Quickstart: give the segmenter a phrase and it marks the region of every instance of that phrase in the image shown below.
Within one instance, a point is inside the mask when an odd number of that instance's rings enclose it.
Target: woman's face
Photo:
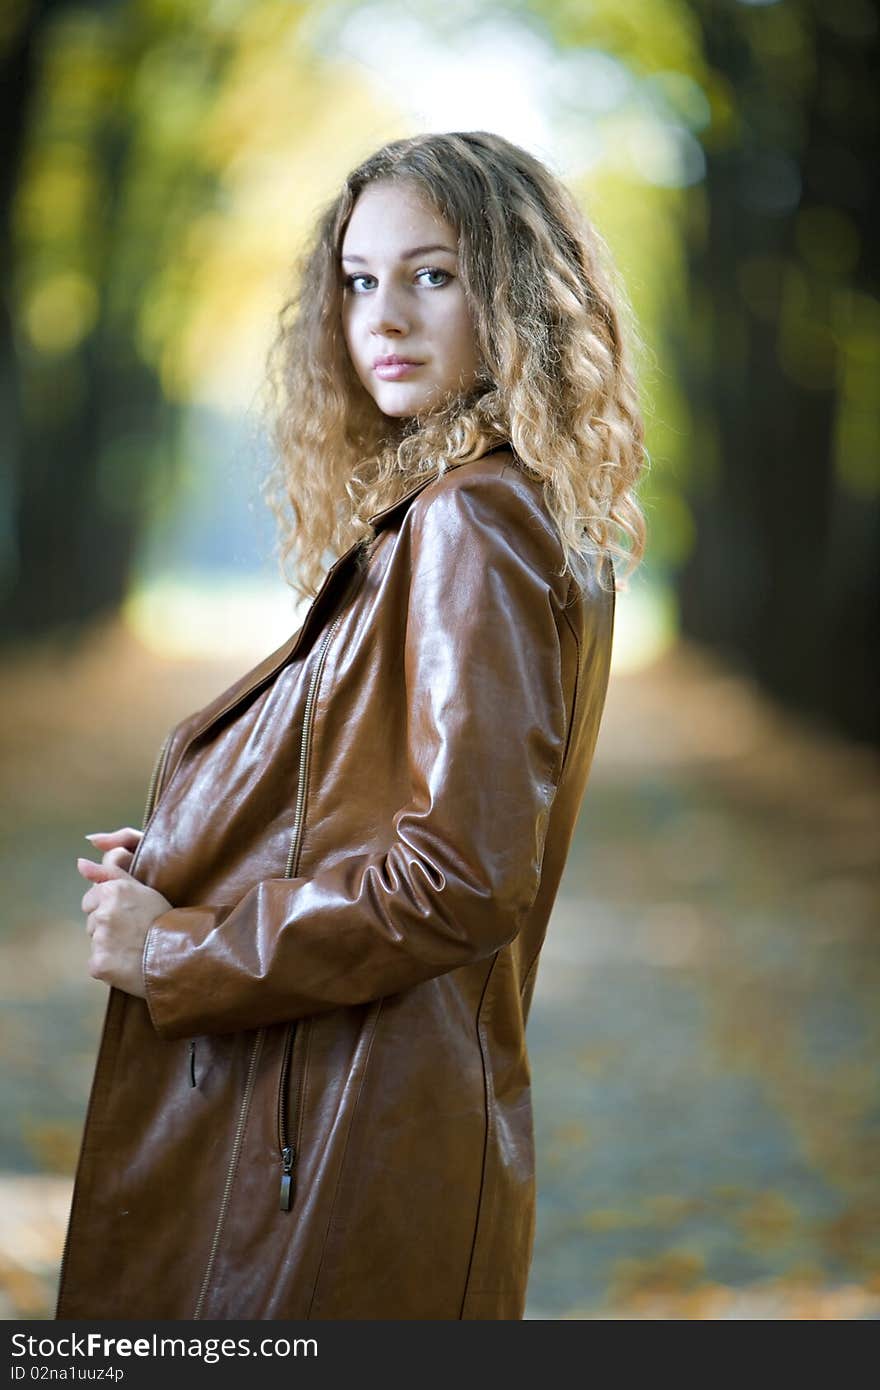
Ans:
[[[424,415],[439,407],[445,396],[474,386],[480,363],[470,311],[458,273],[457,236],[451,225],[422,200],[412,184],[379,182],[366,186],[357,199],[343,239],[342,252],[344,336],[357,377],[385,415],[400,418]]]

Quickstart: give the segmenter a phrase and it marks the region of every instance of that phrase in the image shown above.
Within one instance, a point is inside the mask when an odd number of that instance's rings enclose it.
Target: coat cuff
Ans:
[[[159,915],[150,926],[145,943],[143,959],[145,998],[152,1023],[158,1035],[168,1040],[192,1036],[200,1031],[200,1016],[204,1015],[204,999],[189,986],[188,980],[192,979],[191,955],[194,948],[205,941],[231,909],[211,906],[173,908]]]

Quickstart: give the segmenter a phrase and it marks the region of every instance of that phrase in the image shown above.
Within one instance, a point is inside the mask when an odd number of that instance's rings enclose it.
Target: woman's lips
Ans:
[[[374,370],[379,379],[392,381],[400,379],[419,368],[423,364],[411,362],[399,362],[397,363],[379,363],[375,365]]]

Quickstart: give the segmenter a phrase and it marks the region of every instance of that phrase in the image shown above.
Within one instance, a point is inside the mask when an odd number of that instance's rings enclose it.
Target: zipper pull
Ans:
[[[195,1039],[191,1039],[189,1046],[189,1065],[190,1087],[197,1087],[196,1070],[196,1048]]]
[[[293,1192],[293,1178],[292,1174],[294,1161],[294,1149],[288,1146],[282,1150],[282,1172],[280,1196],[280,1210],[288,1211],[292,1208]]]

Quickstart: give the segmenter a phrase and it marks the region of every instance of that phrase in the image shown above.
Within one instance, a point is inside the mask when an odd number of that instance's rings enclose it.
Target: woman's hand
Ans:
[[[143,955],[147,933],[154,920],[173,906],[162,895],[132,877],[122,863],[129,864],[141,832],[127,829],[88,837],[99,848],[110,842],[101,864],[82,858],[77,859],[77,871],[92,884],[82,898],[81,907],[87,915],[86,927],[90,940],[89,973],[93,977],[137,997],[144,998]]]

